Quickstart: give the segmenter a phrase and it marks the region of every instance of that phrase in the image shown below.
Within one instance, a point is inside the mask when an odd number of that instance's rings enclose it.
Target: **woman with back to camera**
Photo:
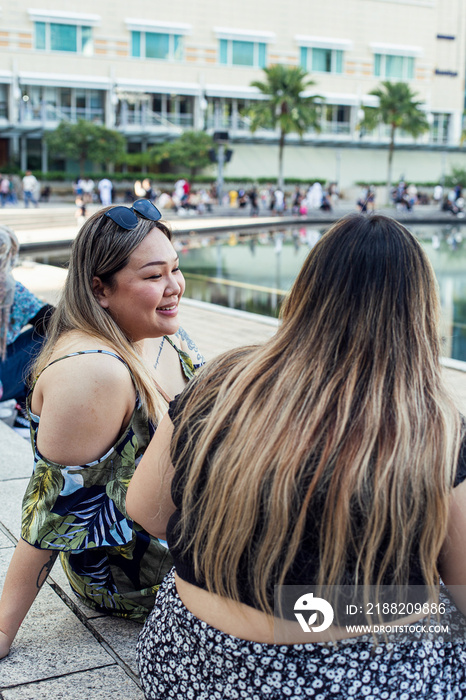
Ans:
[[[433,271],[418,241],[402,226],[388,217],[353,215],[338,221],[310,252],[283,307],[281,327],[265,345],[236,349],[211,362],[170,406],[127,492],[128,513],[155,535],[167,537],[175,568],[165,579],[137,645],[141,677],[146,698],[243,698],[326,697],[449,698],[464,696],[466,685],[466,620],[442,590],[446,619],[456,618],[456,637],[407,640],[403,634],[389,646],[335,624],[326,631],[300,635],[299,643],[274,643],[274,585],[337,585],[420,586],[435,601],[440,575],[447,585],[466,584],[466,464],[461,419],[444,386],[441,375],[437,292]],[[408,621],[420,620],[426,613],[415,610]],[[466,598],[457,597],[457,605],[466,613]]]
[[[139,200],[130,208],[119,206],[100,211],[85,222],[74,243],[65,288],[52,320],[49,338],[34,366],[35,379],[28,400],[36,464],[23,501],[21,537],[9,568],[0,605],[0,658],[6,655],[22,621],[59,553],[73,590],[84,603],[100,611],[142,621],[151,609],[158,586],[172,563],[166,547],[129,519],[125,510],[126,489],[137,464],[171,398],[180,392],[202,359],[193,343],[179,326],[178,305],[185,286],[169,230],[152,202]]]

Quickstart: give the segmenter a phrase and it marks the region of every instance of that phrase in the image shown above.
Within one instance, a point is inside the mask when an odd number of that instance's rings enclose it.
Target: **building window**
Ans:
[[[449,138],[449,134],[450,124],[451,115],[447,113],[433,113],[433,118],[431,130],[431,140],[435,143],[448,143]]]
[[[316,72],[335,73],[339,74],[343,73],[343,51],[337,49],[310,47],[300,47],[300,61],[301,67],[310,72]]]
[[[171,95],[163,93],[140,94],[127,92],[118,94],[120,99],[117,109],[117,126],[125,127],[129,124],[136,124],[144,126],[181,126],[185,128],[192,128],[194,123],[194,97],[181,95]]]
[[[46,26],[45,22],[35,22],[35,48],[41,50],[46,50]]]
[[[45,86],[27,85],[22,85],[22,91],[23,97],[20,103],[20,121],[61,121],[65,119],[74,122],[79,118],[98,123],[104,123],[104,100],[105,94],[103,90],[98,90],[79,88]]]
[[[262,42],[258,42],[228,39],[219,39],[219,62],[224,65],[242,66],[266,68],[266,44]]]
[[[8,89],[6,85],[0,85],[0,118],[8,118]]]
[[[322,112],[323,120],[321,125],[323,133],[338,134],[350,134],[351,107],[344,105],[324,105]]]
[[[374,56],[374,76],[386,79],[391,79],[410,80],[414,78],[414,56],[407,56],[384,54],[375,54]]]
[[[244,130],[249,131],[250,120],[245,114],[251,104],[250,100],[242,98],[209,97],[206,113],[206,126],[215,130],[233,130],[231,131]]]
[[[92,28],[88,26],[69,24],[37,21],[35,24],[35,48],[39,50],[58,51],[80,53],[86,55],[92,55],[93,51],[92,36]]]
[[[165,60],[173,60],[178,61],[183,59],[183,36],[177,34],[157,32],[131,31],[132,39],[132,51],[131,56],[139,58],[151,58]]]
[[[132,44],[131,55],[134,57],[141,57],[141,31],[131,31],[131,40]]]

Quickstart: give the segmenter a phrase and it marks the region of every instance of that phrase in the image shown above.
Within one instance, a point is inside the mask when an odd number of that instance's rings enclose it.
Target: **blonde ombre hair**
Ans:
[[[105,212],[113,207],[108,207],[96,213],[87,220],[80,230],[72,246],[69,268],[64,288],[48,330],[48,339],[34,365],[32,375],[36,377],[49,362],[58,340],[67,332],[77,330],[84,332],[111,346],[114,350],[127,364],[132,374],[143,406],[147,415],[158,422],[166,410],[166,405],[156,390],[153,378],[133,344],[107,311],[100,306],[93,291],[93,279],[98,276],[102,282],[112,287],[115,283],[115,275],[127,265],[131,254],[154,227],[158,228],[171,241],[171,233],[168,227],[160,220],[156,222],[140,217],[136,228],[128,231],[122,228],[109,218],[100,226]]]
[[[438,296],[433,270],[417,239],[401,225],[388,217],[353,215],[336,222],[310,252],[281,311],[282,324],[275,336],[264,345],[237,349],[210,362],[188,388],[172,446],[172,459],[186,470],[180,523],[176,532],[180,543],[193,554],[196,578],[205,580],[208,590],[239,601],[236,573],[244,556],[251,563],[247,579],[261,610],[271,613],[270,590],[283,583],[304,536],[309,512],[320,516],[320,553],[317,581],[324,587],[344,582],[348,561],[355,562],[356,583],[377,586],[388,576],[392,584],[408,584],[411,552],[418,552],[424,580],[433,592],[438,579],[437,560],[446,532],[448,499],[453,483],[461,432],[460,417],[446,391],[441,377]]]

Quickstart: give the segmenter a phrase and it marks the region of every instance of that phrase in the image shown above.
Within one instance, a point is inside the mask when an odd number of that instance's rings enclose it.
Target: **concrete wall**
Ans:
[[[363,148],[333,148],[308,145],[302,146],[290,145],[285,147],[284,164],[285,178],[321,178],[331,181],[339,181],[342,188],[346,188],[359,181],[385,182],[387,175],[387,161],[388,153],[387,149]],[[395,150],[393,165],[393,177],[395,181],[402,175],[406,181],[424,182],[441,180],[442,174],[449,174],[452,167],[466,168],[466,146],[464,152],[407,150]],[[234,177],[247,174],[252,177],[270,177],[272,182],[276,178],[278,165],[278,146],[255,144],[234,144],[232,161],[225,167],[225,176]]]

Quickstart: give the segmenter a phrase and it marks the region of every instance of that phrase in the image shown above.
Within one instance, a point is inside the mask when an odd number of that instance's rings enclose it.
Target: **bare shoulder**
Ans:
[[[52,396],[55,400],[63,396],[69,401],[79,401],[80,397],[89,393],[116,394],[129,393],[129,398],[133,398],[134,392],[131,376],[127,367],[119,358],[112,354],[106,354],[111,350],[76,351],[59,356],[55,352],[50,365],[43,371],[37,383],[37,390],[42,399]]]
[[[116,440],[128,423],[134,410],[136,394],[128,368],[116,357],[106,352],[71,351],[71,356],[61,359],[54,354],[51,365],[40,376],[33,394],[31,407],[33,412],[40,416],[38,443],[40,451],[51,460],[64,464],[86,463],[103,455]]]

